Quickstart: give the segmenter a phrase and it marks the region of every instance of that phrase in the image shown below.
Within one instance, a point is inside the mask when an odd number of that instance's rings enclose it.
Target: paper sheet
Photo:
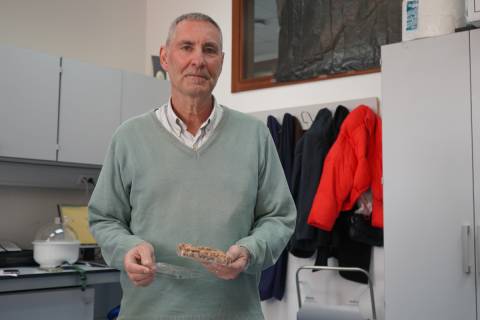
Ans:
[[[91,244],[97,244],[93,236],[90,232],[88,222],[88,210],[87,206],[75,206],[61,205],[60,209],[63,221],[72,229],[75,234],[82,245]]]

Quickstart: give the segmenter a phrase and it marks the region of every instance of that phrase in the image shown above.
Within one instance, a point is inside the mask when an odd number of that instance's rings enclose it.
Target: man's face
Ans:
[[[185,20],[176,25],[176,30],[170,42],[166,47],[162,47],[160,51],[160,59],[163,68],[168,72],[172,87],[172,97],[176,94],[192,97],[200,97],[204,95],[210,95],[214,88],[222,68],[223,58],[223,54],[221,46],[221,37],[217,28],[208,22],[202,21],[191,21]]]

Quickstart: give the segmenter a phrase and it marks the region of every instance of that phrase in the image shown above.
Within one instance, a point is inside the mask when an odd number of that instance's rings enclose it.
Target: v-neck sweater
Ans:
[[[263,319],[259,301],[258,284],[260,272],[274,263],[285,247],[293,231],[296,214],[295,207],[273,142],[266,126],[260,121],[248,115],[223,107],[224,113],[215,131],[205,144],[195,151],[187,147],[164,128],[152,111],[125,122],[115,132],[89,206],[89,218],[91,229],[107,262],[114,268],[123,269],[123,259],[126,252],[144,240],[154,245],[156,261],[192,268],[201,273],[202,277],[187,280],[158,275],[151,285],[140,288],[134,287],[123,270],[121,275],[123,293],[120,316],[121,320],[180,319]],[[226,251],[233,243],[246,247],[251,254],[250,266],[234,280],[222,280],[210,275],[199,263],[176,256],[176,245],[182,242],[214,247]]]

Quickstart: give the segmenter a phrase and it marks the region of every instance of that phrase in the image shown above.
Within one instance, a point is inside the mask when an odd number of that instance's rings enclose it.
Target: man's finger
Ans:
[[[125,270],[129,273],[146,273],[144,274],[152,273],[155,269],[153,254],[153,247],[147,243],[143,243],[129,250],[124,258],[124,262]]]
[[[155,278],[151,277],[145,279],[134,281],[133,282],[135,286],[141,286],[139,287],[147,286],[152,283],[154,279]]]
[[[140,264],[149,268],[150,269],[154,269],[155,267],[155,259],[153,249],[154,248],[149,245],[145,244],[143,246],[143,244],[138,247],[138,253],[140,257]]]
[[[232,261],[233,261],[237,260],[240,256],[241,254],[240,247],[236,245],[232,245],[228,250],[226,253],[226,255],[230,257]]]
[[[146,274],[142,273],[131,273],[130,272],[129,277],[132,281],[142,281],[146,279],[152,278],[153,276],[153,274],[151,273]]]
[[[250,254],[246,248],[236,245],[232,245],[228,250],[226,254],[230,256],[232,258],[232,262],[229,266],[233,267],[234,268],[241,268],[243,272],[243,270],[249,260]]]
[[[146,266],[139,265],[136,261],[135,263],[126,263],[125,266],[125,271],[127,271],[129,273],[143,274],[147,274],[152,273],[152,269]]]
[[[211,263],[201,262],[201,263],[203,266],[204,267],[209,271],[215,274],[218,274],[219,270],[218,272],[218,266],[217,268],[216,264]]]

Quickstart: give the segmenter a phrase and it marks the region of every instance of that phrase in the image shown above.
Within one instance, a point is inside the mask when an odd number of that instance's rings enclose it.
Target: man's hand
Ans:
[[[155,276],[155,262],[154,249],[151,244],[146,242],[142,242],[142,243],[131,249],[126,253],[124,260],[124,268],[129,278],[135,286],[148,286],[154,280]]]
[[[233,261],[227,266],[215,263],[202,263],[209,271],[213,273],[219,278],[226,280],[232,280],[238,277],[241,272],[244,271],[248,264],[250,257],[249,251],[245,248],[237,245],[232,245],[226,253]]]

